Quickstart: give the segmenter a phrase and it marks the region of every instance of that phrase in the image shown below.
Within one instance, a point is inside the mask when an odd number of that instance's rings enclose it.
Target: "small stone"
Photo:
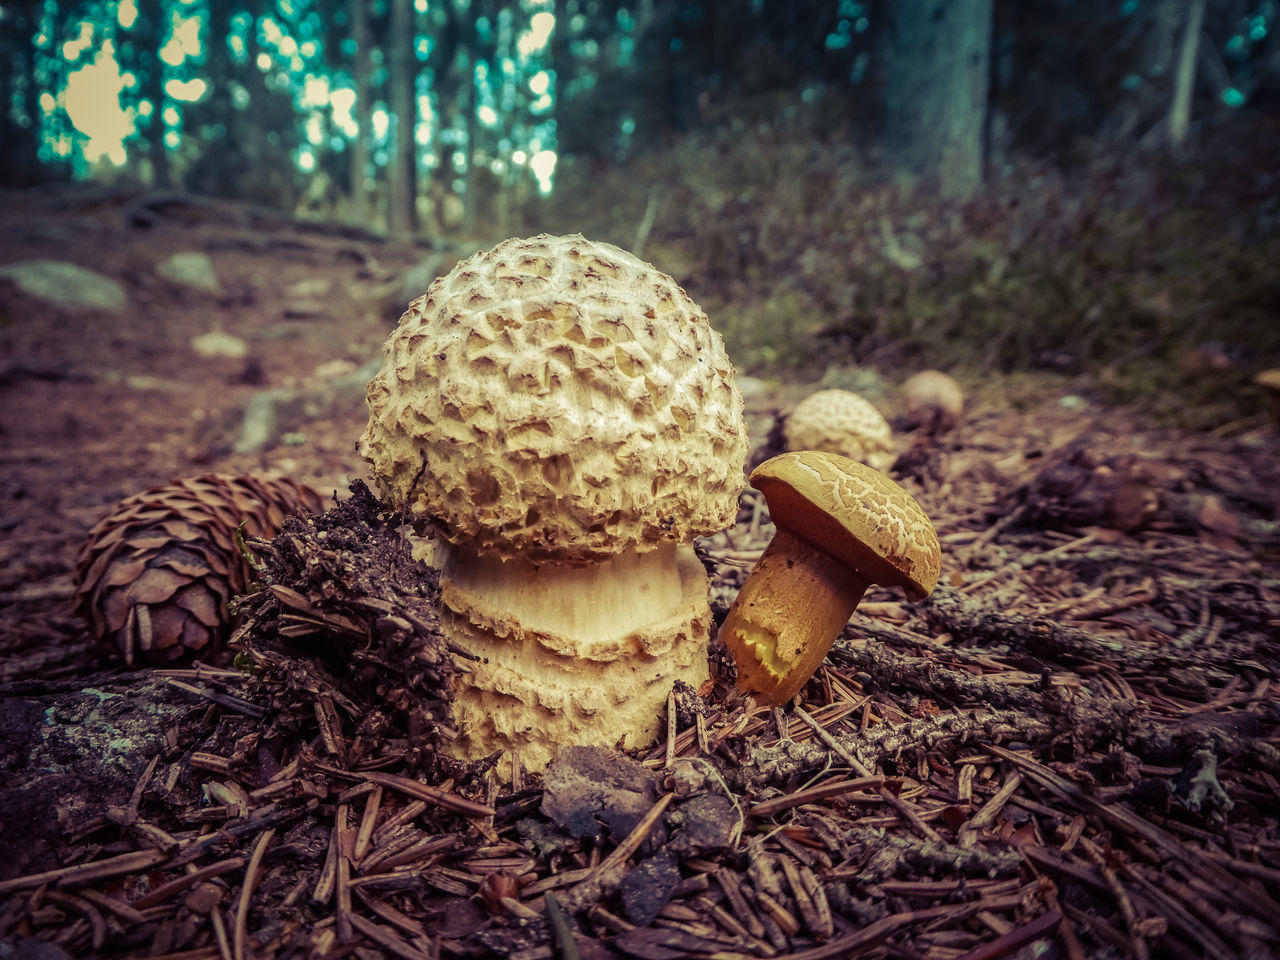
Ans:
[[[43,300],[64,306],[83,309],[97,309],[117,314],[126,307],[128,299],[124,288],[116,281],[100,273],[67,262],[37,259],[14,262],[0,267],[0,277],[9,279],[23,292]]]
[[[159,263],[156,268],[157,274],[172,283],[215,296],[222,294],[223,289],[213,264],[208,256],[199,252],[180,252],[172,255]]]
[[[652,806],[658,795],[658,776],[635,761],[609,748],[589,746],[571,746],[563,749],[544,774],[544,795],[541,806],[542,812],[574,837],[597,839],[606,835],[616,843],[625,838]]]
[[[136,374],[124,376],[124,384],[131,389],[140,391],[155,392],[178,393],[189,389],[188,385],[174,380],[147,375]]]
[[[381,361],[375,360],[346,374],[306,387],[282,387],[259,391],[242,404],[228,407],[201,425],[198,439],[217,455],[230,452],[255,453],[287,441],[305,442],[304,425],[315,420],[349,415],[360,410],[364,402],[366,384],[376,373]]]
[[[409,303],[424,293],[435,279],[443,275],[452,264],[449,258],[441,251],[429,255],[417,263],[405,269],[398,282],[392,298],[392,308],[397,311],[403,311]]]
[[[326,315],[326,308],[322,303],[315,301],[297,301],[287,305],[282,313],[286,319],[301,320],[307,320],[321,318]]]
[[[745,402],[766,395],[769,391],[768,385],[764,380],[746,375],[736,377],[736,383]]]
[[[0,939],[0,960],[71,960],[71,955],[58,945],[35,937],[15,936],[11,935]]]
[[[669,821],[674,833],[669,845],[672,851],[683,856],[699,855],[708,851],[722,851],[732,846],[735,832],[741,832],[742,815],[722,793],[708,793],[682,802],[669,816]]]
[[[681,879],[675,855],[668,850],[663,850],[641,862],[624,876],[620,884],[620,891],[624,912],[628,920],[640,927],[648,926],[670,899],[675,888]]]
[[[197,354],[205,358],[225,357],[235,359],[241,359],[248,355],[249,349],[248,343],[243,339],[224,332],[215,330],[204,333],[192,339],[191,345]]]
[[[297,281],[286,288],[285,292],[287,299],[307,300],[326,296],[332,288],[332,280],[322,277],[317,277]]]
[[[863,367],[832,365],[825,369],[819,382],[819,387],[823,389],[838,389],[855,393],[870,401],[877,401],[883,399],[886,393],[886,383],[883,377],[875,370]]]
[[[347,359],[334,359],[317,366],[314,372],[315,378],[319,380],[328,380],[348,375],[358,369],[354,361]]]

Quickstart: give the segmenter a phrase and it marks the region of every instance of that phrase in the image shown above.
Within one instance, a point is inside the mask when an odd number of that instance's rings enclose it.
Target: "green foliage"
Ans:
[[[541,215],[540,225],[597,234],[627,246],[648,200],[656,198],[659,211],[644,255],[677,277],[707,310],[740,367],[764,375],[785,371],[815,376],[832,363],[873,366],[888,374],[928,366],[986,375],[1034,368],[1077,377],[1078,388],[1123,401],[1142,400],[1159,412],[1189,416],[1176,397],[1205,394],[1196,415],[1218,423],[1256,400],[1239,385],[1254,369],[1280,361],[1280,227],[1252,205],[1260,175],[1247,153],[1232,151],[1257,131],[1223,129],[1211,150],[1239,161],[1235,170],[1199,156],[1173,167],[1148,157],[1124,167],[1102,166],[1074,180],[1048,166],[1023,163],[968,205],[942,203],[923,185],[896,185],[837,128],[826,127],[832,107],[819,101],[806,110],[773,110],[782,120],[689,135],[673,147],[579,181],[567,172],[559,205]],[[1204,340],[1225,342],[1238,365],[1223,378],[1184,370],[1184,357]]]
[[[970,204],[945,203],[931,184],[896,180],[873,148],[886,107],[885,4],[657,0],[647,4],[390,0],[368,5],[307,0],[278,4],[224,0],[49,3],[5,3],[0,36],[12,62],[0,70],[1,183],[28,183],[39,147],[71,156],[83,138],[58,100],[70,71],[108,49],[132,78],[118,96],[137,118],[126,170],[139,181],[293,207],[375,228],[417,212],[430,232],[475,244],[518,233],[578,231],[637,250],[680,279],[709,312],[741,365],[752,372],[818,375],[833,365],[871,367],[886,373],[933,365],[983,375],[1034,368],[1085,378],[1101,393],[1128,400],[1199,391],[1181,358],[1204,339],[1235,344],[1236,378],[1280,359],[1280,205],[1271,179],[1280,136],[1266,126],[1267,89],[1275,90],[1274,29],[1245,42],[1237,3],[1208,11],[1205,49],[1237,50],[1217,68],[1250,110],[1229,110],[1200,82],[1194,106],[1202,147],[1174,165],[1138,138],[1167,114],[1172,82],[1164,44],[1147,42],[1167,20],[1160,5],[1105,2],[995,4],[989,184]],[[198,53],[163,54],[187,20],[200,22]],[[192,100],[173,90],[198,80],[205,93]],[[408,152],[395,149],[399,131],[417,136]],[[556,194],[542,196],[554,158]],[[1237,383],[1204,388],[1232,394]]]

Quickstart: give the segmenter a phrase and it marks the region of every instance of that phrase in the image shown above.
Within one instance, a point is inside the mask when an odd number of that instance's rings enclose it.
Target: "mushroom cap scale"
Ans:
[[[596,562],[629,550],[644,552],[727,528],[735,519],[747,447],[741,397],[721,339],[699,307],[672,278],[615,246],[574,236],[507,240],[460,263],[411,304],[384,347],[385,365],[367,388],[370,419],[359,446],[386,501],[434,524],[446,540],[497,556],[566,563]]]
[[[888,476],[849,458],[821,451],[797,451],[772,458],[759,465],[750,475],[750,484],[764,494],[774,524],[858,572],[867,582],[901,587],[912,600],[921,600],[935,588],[940,570],[940,545],[932,523],[916,501]]]

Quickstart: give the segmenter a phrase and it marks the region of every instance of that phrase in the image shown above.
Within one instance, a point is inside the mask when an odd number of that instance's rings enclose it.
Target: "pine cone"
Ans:
[[[269,538],[278,533],[286,515],[320,511],[323,500],[317,491],[288,479],[249,475],[210,475],[176,480],[123,500],[92,528],[78,554],[76,569],[76,605],[101,643],[116,646],[131,666],[136,658],[162,663],[211,655],[220,648],[232,622],[228,601],[246,589],[251,570],[235,544],[236,528],[244,522],[243,536]]]

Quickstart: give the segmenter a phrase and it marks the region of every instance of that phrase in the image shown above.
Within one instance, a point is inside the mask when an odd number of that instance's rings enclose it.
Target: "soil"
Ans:
[[[152,210],[133,195],[63,189],[0,196],[0,262],[42,258],[65,260],[103,273],[126,285],[130,305],[120,315],[69,309],[38,300],[0,279],[0,436],[4,437],[3,505],[0,589],[5,595],[62,594],[69,585],[75,551],[90,525],[116,502],[155,484],[207,472],[268,471],[290,476],[327,493],[346,493],[349,478],[364,475],[354,448],[366,416],[359,407],[331,420],[307,423],[304,435],[260,453],[230,454],[220,413],[237,409],[264,388],[315,385],[335,367],[345,373],[374,358],[403,308],[391,303],[400,271],[423,258],[427,250],[295,225],[246,208],[177,198]],[[56,616],[59,605],[25,602],[5,617],[0,653],[35,653],[76,633]],[[220,296],[200,293],[158,277],[154,268],[167,257],[183,250],[208,254],[224,289]],[[249,344],[246,357],[202,357],[191,342],[211,330],[233,335]],[[328,282],[315,295],[290,295],[297,283]]]
[[[124,283],[131,304],[119,315],[54,307],[0,279],[0,667],[6,814],[32,826],[0,877],[0,936],[5,950],[34,937],[77,955],[227,956],[252,942],[259,955],[568,956],[565,937],[587,956],[979,956],[1007,956],[1047,938],[1063,956],[1263,956],[1280,948],[1280,695],[1280,437],[1262,412],[1212,434],[1173,431],[1077,394],[1075,382],[1045,377],[972,384],[962,423],[938,437],[903,430],[895,474],[932,516],[945,552],[940,590],[922,605],[874,588],[805,693],[803,709],[768,711],[732,693],[733,665],[713,648],[713,685],[680,711],[677,739],[628,758],[578,757],[545,787],[536,777],[503,789],[404,749],[434,713],[417,707],[403,663],[369,661],[364,685],[335,671],[289,672],[298,650],[259,642],[255,668],[129,673],[111,649],[96,645],[70,607],[76,551],[91,525],[117,500],[178,476],[259,470],[285,474],[344,500],[366,470],[354,447],[366,417],[358,406],[293,430],[287,441],[255,454],[228,453],[224,417],[264,388],[314,386],[374,359],[404,305],[396,302],[402,272],[438,250],[190,198],[59,190],[0,195],[0,262],[49,257],[95,269]],[[25,730],[52,709],[75,719],[126,696],[146,700],[133,763],[101,783],[69,761],[39,769]],[[275,567],[279,591],[249,607],[258,642],[291,615],[335,636],[374,625],[383,603],[414,609],[407,586],[362,571],[339,608],[294,563]],[[767,512],[749,490],[736,528],[698,545],[711,574],[713,611],[721,617],[771,533]],[[812,384],[754,384],[747,408],[756,461],[769,454],[777,420]],[[178,250],[209,254],[224,292],[205,295],[158,278],[154,266]],[[366,834],[416,803],[421,859],[397,860]],[[245,340],[246,357],[200,357],[191,342],[214,330]],[[111,856],[138,856],[135,870],[95,875],[64,871]],[[164,896],[184,863],[210,869],[210,882]],[[565,824],[612,804],[611,830],[578,831]],[[361,841],[380,881],[348,889]],[[395,642],[409,650],[431,645],[425,612]],[[369,697],[400,697],[376,723],[368,722]],[[903,412],[891,390],[883,406],[899,429]],[[357,521],[330,514],[330,533]],[[618,778],[645,781],[622,797]],[[293,539],[321,556],[304,529]]]

